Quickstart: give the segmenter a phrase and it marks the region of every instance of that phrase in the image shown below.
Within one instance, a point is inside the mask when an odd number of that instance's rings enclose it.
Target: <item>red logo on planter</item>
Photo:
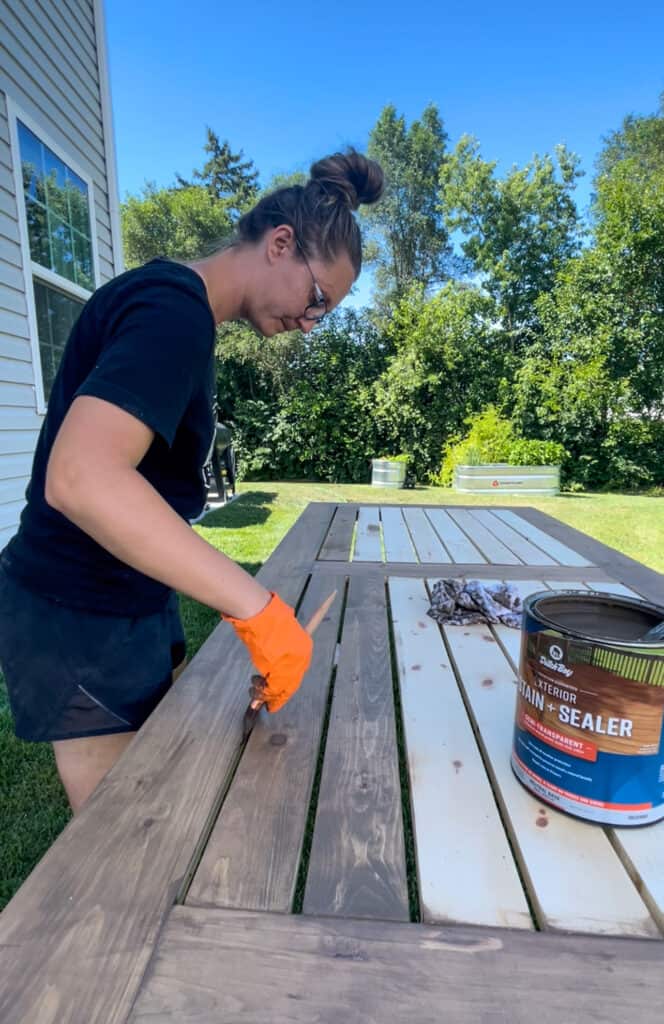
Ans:
[[[492,483],[492,487],[499,487],[500,485],[498,480],[494,480]]]

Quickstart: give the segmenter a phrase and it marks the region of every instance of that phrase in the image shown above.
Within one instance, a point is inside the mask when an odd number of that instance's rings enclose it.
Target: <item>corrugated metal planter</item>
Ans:
[[[372,486],[399,489],[403,488],[405,483],[406,469],[406,463],[402,461],[396,461],[376,459],[372,459],[372,477],[371,482]]]
[[[454,488],[461,493],[520,493],[550,495],[557,495],[560,491],[560,465],[534,466],[516,466],[505,464],[481,464],[479,465],[460,465],[454,468]]]

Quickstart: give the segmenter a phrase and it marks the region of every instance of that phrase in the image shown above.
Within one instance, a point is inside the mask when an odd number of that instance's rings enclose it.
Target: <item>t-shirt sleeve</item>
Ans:
[[[85,395],[104,399],[118,406],[143,422],[163,438],[170,447],[194,391],[204,378],[214,347],[214,325],[209,307],[191,291],[172,284],[145,285],[126,304],[126,309],[114,310],[108,339],[94,367],[76,392],[76,396]]]

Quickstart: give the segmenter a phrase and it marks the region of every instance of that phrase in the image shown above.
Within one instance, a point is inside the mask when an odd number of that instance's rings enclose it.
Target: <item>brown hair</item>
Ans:
[[[353,213],[361,204],[372,204],[381,197],[384,185],[383,171],[378,163],[351,149],[324,158],[313,164],[310,171],[310,179],[305,186],[297,185],[279,189],[263,197],[238,223],[236,244],[257,242],[267,230],[282,224],[290,225],[305,253],[329,262],[338,257],[342,251],[347,252],[357,277],[361,269],[362,255],[360,230]]]

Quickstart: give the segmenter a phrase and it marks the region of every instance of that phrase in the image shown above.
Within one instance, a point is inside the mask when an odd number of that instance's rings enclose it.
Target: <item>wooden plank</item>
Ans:
[[[451,516],[481,551],[490,563],[507,565],[522,564],[521,560],[467,510],[449,508],[448,512]]]
[[[527,565],[538,566],[545,566],[558,564],[554,558],[537,547],[502,520],[489,509],[475,509],[471,514],[488,529],[490,533],[497,537]]]
[[[434,620],[426,614],[430,604],[423,580],[389,579],[391,613],[399,679],[405,741],[410,777],[412,812],[422,917],[423,921],[453,921],[468,924],[533,928],[532,920],[496,804],[440,632]]]
[[[551,555],[563,565],[572,566],[583,566],[591,564],[583,555],[573,550],[567,545],[555,539],[548,533],[535,526],[528,520],[512,511],[497,509],[495,514],[515,530]]]
[[[0,1018],[4,1024],[25,1024],[30,1021],[58,1024],[119,1024],[126,1020],[164,918],[198,855],[198,845],[210,828],[239,752],[250,665],[245,650],[228,623],[220,624],[79,814],[68,825],[0,916]],[[284,592],[285,584],[304,580],[326,533],[330,516],[329,507],[321,503],[307,508],[257,575],[267,587]]]
[[[486,559],[454,521],[445,509],[427,509],[427,516],[441,538],[454,562],[477,564],[486,563]]]
[[[250,738],[186,898],[187,904],[208,905],[287,912],[291,909],[321,737],[345,588],[345,577],[318,578],[308,588],[299,616],[305,623],[333,589],[339,591],[334,604],[316,632],[312,664],[301,688],[279,715],[260,714]]]
[[[322,560],[338,560],[346,562],[350,562],[351,544],[356,521],[357,511],[355,505],[337,505],[330,527],[318,557]]]
[[[421,563],[451,563],[451,558],[430,522],[426,517],[424,510],[416,507],[403,506],[403,513],[416,549],[417,554]]]
[[[603,571],[605,578],[619,581],[633,589],[640,595],[657,603],[661,603],[664,590],[664,575],[644,565],[622,553],[553,518],[533,508],[525,507],[520,510],[520,515],[533,525],[543,530],[555,539],[570,545],[592,565]],[[589,583],[591,578],[585,570],[582,577]]]
[[[605,581],[598,585],[597,584],[596,589],[606,593],[614,594],[620,596],[639,597],[635,590],[620,583],[613,581]],[[664,601],[664,589],[663,589],[661,601]]]
[[[626,1024],[661,1024],[663,986],[659,943],[527,933],[516,930],[480,929],[302,917],[175,907],[170,915],[147,978],[132,1013],[130,1024],[301,1024],[343,1022],[347,1024],[442,1024],[571,1024]]]
[[[409,916],[401,801],[385,589],[382,578],[367,577],[350,581],[323,765],[317,811],[303,905],[303,912],[408,921]]]
[[[354,562],[362,562],[383,561],[381,542],[381,533],[379,511],[378,506],[359,508],[355,546],[352,557]]]
[[[387,562],[417,563],[417,559],[409,533],[400,508],[392,506],[381,506],[380,512],[383,532],[383,538]]]
[[[525,789],[512,773],[509,756],[512,744],[516,693],[514,672],[486,625],[443,626],[445,634],[476,728],[514,850],[519,860],[537,918],[543,928],[611,935],[659,937],[657,928],[610,844],[604,831],[545,806]]]
[[[664,823],[660,822],[654,825],[638,828],[607,829],[609,839],[660,929],[664,934]]]
[[[342,571],[348,576],[374,574],[388,576],[401,576],[422,578],[423,573],[445,577],[463,577],[478,579],[495,579],[497,568],[492,564],[430,563],[423,567],[420,563],[415,564],[374,562],[368,563],[347,563],[341,567],[338,563],[317,560],[311,570],[317,574],[335,574]],[[542,576],[542,569],[520,564],[510,566],[503,571],[514,579],[530,580]],[[546,576],[563,588],[567,579],[578,578],[578,568],[559,567],[546,567]],[[582,573],[589,585],[599,586],[609,578],[603,569],[588,568]]]

